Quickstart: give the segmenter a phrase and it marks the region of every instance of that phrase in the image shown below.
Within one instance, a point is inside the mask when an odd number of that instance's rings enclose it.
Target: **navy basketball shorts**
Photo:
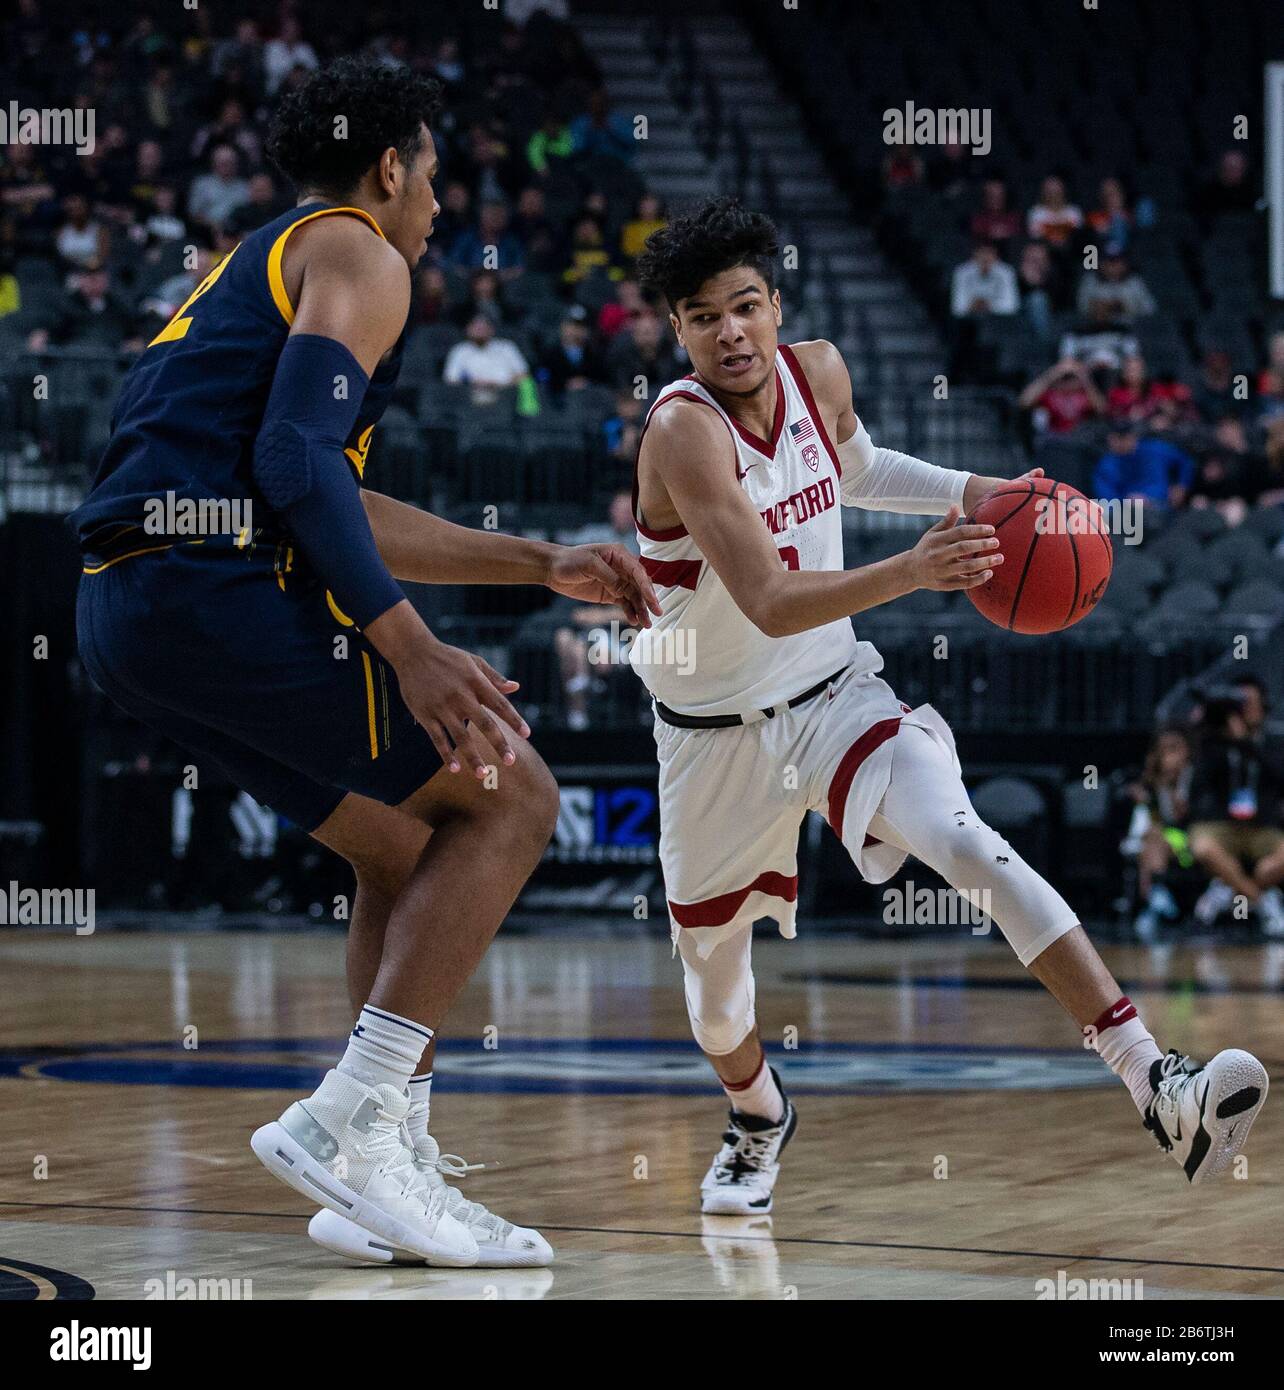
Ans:
[[[441,757],[402,699],[394,671],[335,604],[322,583],[283,542],[236,547],[226,540],[213,538],[103,563],[87,557],[78,595],[77,634],[82,661],[95,682],[126,712],[192,753],[197,770],[208,759],[246,792],[307,831],[316,829],[350,791],[397,806],[441,769]]]

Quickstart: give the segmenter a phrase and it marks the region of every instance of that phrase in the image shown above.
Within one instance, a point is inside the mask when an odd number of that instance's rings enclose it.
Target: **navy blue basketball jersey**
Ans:
[[[253,500],[256,522],[272,513],[254,485],[251,466],[255,441],[294,313],[282,279],[282,256],[290,234],[305,222],[328,215],[357,216],[383,237],[375,220],[361,209],[314,202],[293,208],[247,237],[209,273],[126,374],[112,420],[112,432],[87,499],[71,518],[83,552],[95,551],[143,522],[145,503],[172,491],[176,499]],[[360,482],[374,427],[386,407],[398,377],[406,332],[374,372],[344,452]]]

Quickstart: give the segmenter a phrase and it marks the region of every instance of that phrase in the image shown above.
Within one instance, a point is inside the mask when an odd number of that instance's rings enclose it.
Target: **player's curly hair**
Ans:
[[[673,311],[680,300],[693,296],[704,282],[724,271],[742,265],[760,274],[770,292],[774,287],[774,262],[779,249],[777,228],[764,214],[745,209],[734,197],[720,197],[708,201],[691,212],[685,213],[650,235],[637,262],[637,275],[645,291],[662,294]]]
[[[421,126],[433,124],[441,108],[441,85],[436,79],[366,58],[343,57],[311,75],[295,90],[286,95],[272,115],[266,145],[268,156],[300,192],[313,191],[342,196],[351,192],[363,176],[389,146],[395,147],[403,164],[414,159],[422,139]]]

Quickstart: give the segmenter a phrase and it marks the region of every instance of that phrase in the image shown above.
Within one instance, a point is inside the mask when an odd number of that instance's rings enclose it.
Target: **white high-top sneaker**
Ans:
[[[1251,1054],[1238,1049],[1227,1049],[1202,1066],[1172,1050],[1152,1064],[1150,1079],[1155,1094],[1143,1119],[1144,1127],[1151,1131],[1161,1148],[1173,1157],[1193,1185],[1223,1172],[1240,1152],[1267,1093],[1269,1082],[1264,1066]]]
[[[436,1265],[467,1267],[477,1264],[478,1243],[465,1225],[447,1210],[447,1198],[441,1189],[427,1180],[405,1138],[401,1128],[409,1105],[408,1096],[391,1085],[371,1087],[337,1070],[329,1071],[312,1097],[291,1105],[280,1118],[255,1131],[250,1144],[262,1163],[284,1183],[375,1237]]]
[[[496,1215],[480,1203],[466,1199],[461,1192],[447,1184],[445,1176],[461,1178],[485,1165],[470,1165],[456,1155],[442,1155],[436,1141],[429,1135],[413,1143],[414,1160],[426,1186],[445,1200],[447,1212],[471,1233],[478,1247],[477,1267],[506,1268],[547,1266],[553,1263],[554,1251],[542,1235],[533,1229],[518,1227]],[[419,1254],[387,1242],[331,1209],[322,1209],[310,1221],[307,1233],[315,1242],[341,1256],[364,1263],[425,1263]],[[404,1142],[411,1144],[409,1131],[403,1131]]]
[[[765,1118],[730,1110],[721,1150],[715,1157],[701,1184],[701,1209],[704,1214],[745,1216],[767,1214],[772,1210],[774,1187],[780,1171],[779,1157],[796,1130],[797,1116],[794,1106],[785,1094],[773,1067],[771,1071],[784,1103],[784,1113],[780,1121],[774,1124]]]

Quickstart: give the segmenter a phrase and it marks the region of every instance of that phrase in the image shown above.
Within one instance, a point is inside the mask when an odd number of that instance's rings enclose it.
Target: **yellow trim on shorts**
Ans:
[[[295,312],[285,288],[282,272],[282,259],[286,243],[293,232],[306,223],[321,217],[337,214],[354,215],[367,222],[382,240],[387,239],[376,220],[368,213],[357,207],[343,207],[322,208],[299,219],[284,230],[272,245],[267,258],[267,276],[273,300],[287,325],[293,324]]]
[[[371,662],[368,653],[363,650],[362,655],[366,687],[367,701],[368,726],[372,761],[378,758],[379,752],[376,723],[376,715]]]
[[[172,542],[161,545],[141,548],[116,557],[100,565],[91,567],[87,566],[82,568],[82,573],[88,575],[97,574],[119,563],[143,554],[164,551],[173,548],[177,543]],[[185,543],[190,544],[202,544],[204,539],[198,539]]]

